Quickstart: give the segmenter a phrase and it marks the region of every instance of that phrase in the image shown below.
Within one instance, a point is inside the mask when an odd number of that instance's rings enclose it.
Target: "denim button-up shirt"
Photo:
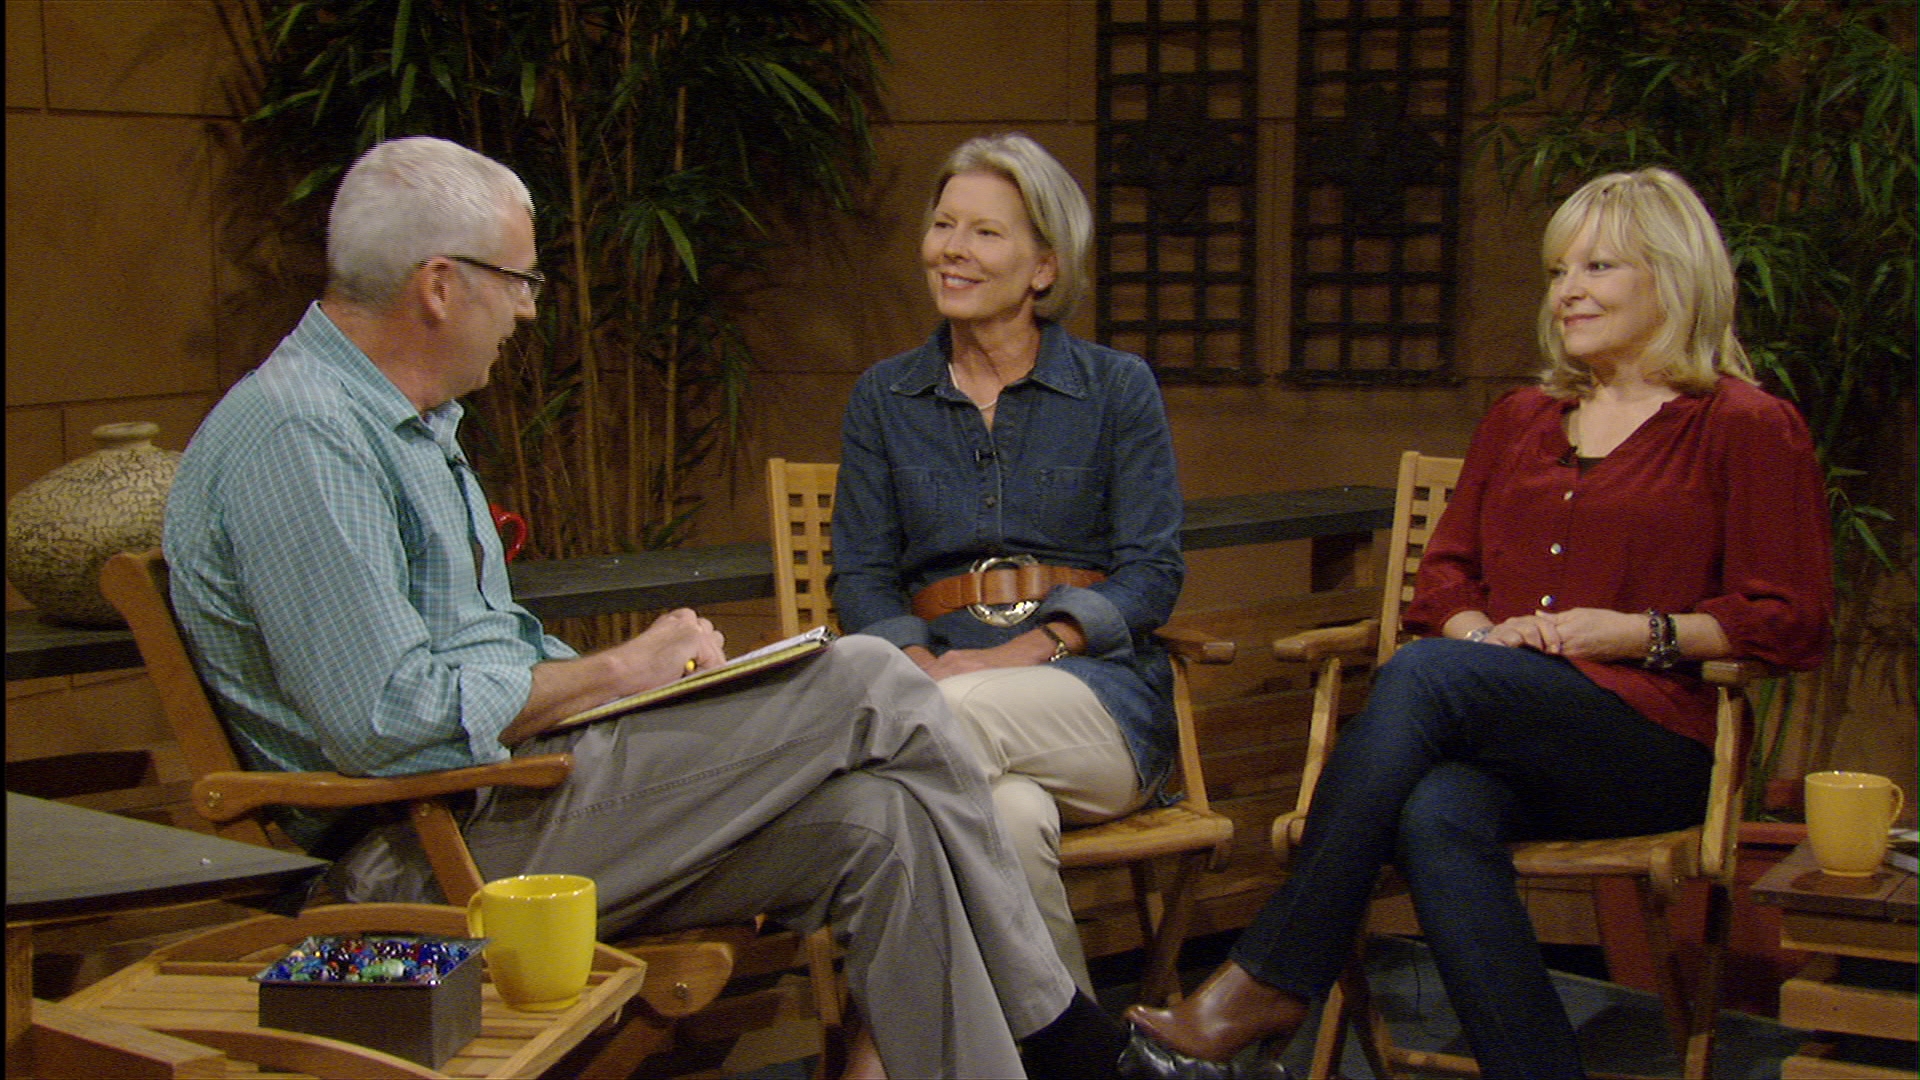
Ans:
[[[861,376],[848,405],[832,529],[835,570],[833,596],[843,628],[930,650],[991,647],[1026,632],[1053,615],[1069,615],[1087,635],[1086,655],[1063,659],[1058,665],[1086,682],[1116,721],[1132,752],[1144,789],[1156,788],[1170,768],[1176,741],[1170,662],[1152,632],[1170,618],[1185,574],[1178,536],[1183,514],[1168,424],[1154,375],[1139,357],[1073,338],[1055,323],[1043,321],[1041,349],[1033,372],[1002,390],[991,429],[949,376],[950,334],[944,324],[924,346],[879,363]],[[1056,586],[1027,620],[1013,627],[991,627],[962,608],[929,623],[911,613],[911,596],[932,582],[965,572],[983,556],[1030,553],[1042,563],[1096,570],[1108,576],[1091,587]]]

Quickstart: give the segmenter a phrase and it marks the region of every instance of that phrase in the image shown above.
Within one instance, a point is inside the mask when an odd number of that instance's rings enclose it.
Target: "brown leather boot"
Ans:
[[[1125,1018],[1156,1041],[1186,1056],[1223,1063],[1250,1044],[1270,1037],[1290,1035],[1305,1019],[1308,1005],[1294,994],[1261,983],[1231,960],[1220,967],[1193,994],[1168,1009],[1152,1009],[1137,1004],[1128,1009]]]

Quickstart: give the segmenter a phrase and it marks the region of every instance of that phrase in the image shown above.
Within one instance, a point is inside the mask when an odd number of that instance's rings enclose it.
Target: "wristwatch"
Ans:
[[[1042,623],[1038,626],[1042,633],[1054,643],[1054,649],[1052,654],[1048,659],[1049,663],[1057,662],[1073,654],[1065,641],[1058,633],[1054,631],[1049,623]]]

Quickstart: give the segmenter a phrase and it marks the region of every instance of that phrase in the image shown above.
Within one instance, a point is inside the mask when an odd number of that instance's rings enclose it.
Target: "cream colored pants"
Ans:
[[[970,733],[986,768],[996,808],[1060,958],[1081,989],[1095,997],[1083,948],[1060,875],[1059,840],[1062,826],[1094,824],[1128,813],[1144,803],[1132,756],[1115,722],[1087,685],[1064,670],[1049,666],[990,669],[946,678],[938,684],[963,729]]]

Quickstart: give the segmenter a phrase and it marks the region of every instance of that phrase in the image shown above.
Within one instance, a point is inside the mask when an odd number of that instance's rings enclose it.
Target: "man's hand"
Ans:
[[[566,717],[617,698],[663,685],[696,670],[725,663],[724,638],[708,620],[683,607],[662,615],[641,634],[608,649],[576,659],[539,663],[532,668],[533,682],[528,701],[517,718],[500,735],[501,744],[510,747],[545,731]]]
[[[615,667],[614,677],[622,686],[613,696],[647,690],[682,677],[694,671],[725,663],[724,636],[705,618],[688,608],[679,608],[661,615],[642,633],[605,652]]]

